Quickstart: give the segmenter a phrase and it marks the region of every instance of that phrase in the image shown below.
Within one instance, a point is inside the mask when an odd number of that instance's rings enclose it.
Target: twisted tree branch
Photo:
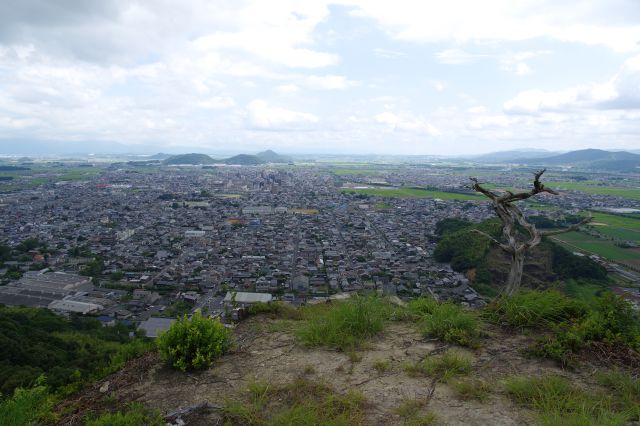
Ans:
[[[546,231],[539,233],[543,236],[551,236],[566,233],[577,230],[580,227],[592,221],[594,217],[590,216],[585,218],[581,221],[566,228],[559,230],[550,231]]]

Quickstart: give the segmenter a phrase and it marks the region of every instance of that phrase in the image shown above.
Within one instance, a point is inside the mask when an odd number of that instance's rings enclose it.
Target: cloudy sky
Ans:
[[[289,153],[467,154],[529,147],[563,150],[591,147],[625,149],[640,149],[640,0],[465,0],[429,1],[401,0],[289,1],[197,0],[1,0],[0,5],[0,148],[36,140],[50,147],[87,146],[87,152],[117,142],[132,150],[166,151],[253,152],[266,148]]]

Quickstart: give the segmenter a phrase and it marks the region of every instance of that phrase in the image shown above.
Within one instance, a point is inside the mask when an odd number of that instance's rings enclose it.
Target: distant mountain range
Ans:
[[[516,150],[497,152],[473,157],[470,159],[477,162],[488,163],[519,164],[537,166],[573,167],[578,168],[611,171],[640,171],[640,155],[631,152],[621,151],[611,151],[596,149],[589,149],[579,150],[562,153],[543,150],[528,150]]]
[[[625,171],[640,170],[640,155],[623,151],[615,152],[596,149],[585,149],[542,158],[523,158],[512,160],[513,163],[532,165],[551,166],[569,166],[590,169],[613,171]]]
[[[541,149],[520,149],[518,150],[512,150],[489,153],[472,157],[473,161],[486,162],[509,162],[517,159],[526,158],[540,158],[549,157],[560,153],[558,152],[554,152]]]
[[[164,164],[171,165],[204,165],[218,163],[233,165],[257,165],[271,163],[287,163],[291,161],[290,158],[280,155],[271,150],[267,150],[254,155],[245,154],[241,154],[225,159],[217,160],[205,154],[193,153],[170,156],[164,160]],[[156,154],[155,157],[163,154]]]

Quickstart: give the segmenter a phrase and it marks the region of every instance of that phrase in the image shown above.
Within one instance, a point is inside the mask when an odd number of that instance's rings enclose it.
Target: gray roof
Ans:
[[[139,328],[145,330],[147,337],[156,337],[163,331],[168,330],[172,323],[177,320],[174,318],[166,318],[152,317],[147,320],[140,323]]]
[[[234,301],[241,304],[249,304],[261,302],[263,303],[267,303],[271,302],[273,298],[271,294],[267,293],[240,292],[239,292],[227,292],[223,302],[230,302]]]

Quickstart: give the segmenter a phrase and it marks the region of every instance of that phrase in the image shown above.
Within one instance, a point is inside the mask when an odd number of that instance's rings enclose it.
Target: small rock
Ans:
[[[99,392],[102,393],[106,393],[109,389],[110,383],[111,382],[107,381],[99,388]]]

